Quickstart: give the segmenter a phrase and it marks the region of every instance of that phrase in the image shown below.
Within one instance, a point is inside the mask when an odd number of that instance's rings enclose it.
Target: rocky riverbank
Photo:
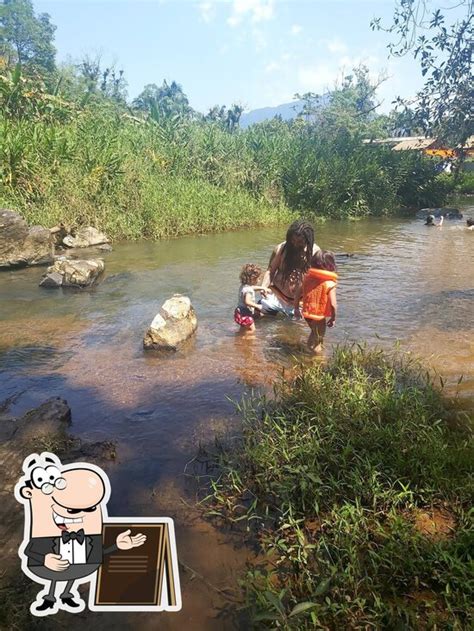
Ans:
[[[47,400],[37,408],[29,411],[21,417],[15,417],[9,411],[15,400],[7,400],[0,404],[0,460],[2,468],[2,481],[0,491],[0,538],[3,542],[2,551],[2,572],[0,576],[0,629],[23,629],[30,628],[31,618],[25,605],[24,589],[33,590],[37,587],[21,575],[18,550],[23,534],[23,509],[14,498],[14,486],[22,473],[22,464],[25,457],[34,452],[50,451],[59,456],[65,463],[83,460],[105,467],[116,459],[115,443],[105,441],[92,443],[83,442],[70,433],[71,410],[64,399],[55,397]]]

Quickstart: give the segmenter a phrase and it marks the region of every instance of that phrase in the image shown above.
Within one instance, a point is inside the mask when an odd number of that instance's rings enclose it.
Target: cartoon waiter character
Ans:
[[[107,477],[101,469],[91,464],[80,463],[64,466],[54,454],[46,453],[32,454],[23,463],[23,475],[15,488],[15,498],[24,505],[25,513],[24,539],[19,551],[23,571],[33,580],[45,586],[29,609],[34,615],[41,616],[55,613],[60,609],[72,612],[83,611],[86,603],[79,597],[76,586],[90,580],[103,561],[103,556],[116,552],[142,546],[146,540],[146,536],[139,533],[132,534],[130,528],[117,535],[115,544],[104,549],[102,543],[102,533],[103,521],[107,514],[106,504],[110,496],[110,485]],[[56,594],[58,582],[61,586],[58,600]]]

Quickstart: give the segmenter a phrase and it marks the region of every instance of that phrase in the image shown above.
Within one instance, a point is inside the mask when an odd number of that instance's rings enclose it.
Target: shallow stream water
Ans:
[[[44,268],[30,268],[0,273],[0,401],[14,396],[11,412],[18,416],[52,396],[65,397],[72,410],[72,434],[88,441],[113,440],[117,445],[117,461],[108,468],[112,489],[109,515],[169,515],[176,521],[179,560],[203,578],[193,578],[190,570],[182,573],[183,612],[176,614],[83,614],[78,618],[59,614],[51,625],[72,629],[86,621],[91,629],[159,628],[164,629],[238,629],[238,617],[225,615],[230,603],[220,589],[234,586],[250,552],[240,548],[230,536],[219,532],[199,516],[187,489],[185,467],[201,444],[212,443],[215,434],[239,425],[231,399],[237,400],[252,387],[267,387],[295,357],[304,357],[305,323],[268,318],[257,323],[257,335],[248,341],[237,334],[232,316],[237,296],[239,269],[246,261],[266,265],[273,246],[283,240],[285,229],[279,228],[190,237],[156,243],[117,243],[112,253],[105,253],[106,273],[97,288],[83,291],[41,289],[38,285]],[[340,259],[338,292],[339,316],[335,330],[328,330],[327,347],[346,340],[391,346],[398,341],[402,349],[418,354],[445,378],[448,395],[458,395],[464,408],[474,410],[474,281],[474,232],[466,231],[464,223],[447,221],[441,229],[425,227],[422,221],[390,218],[347,222],[327,222],[316,227],[316,241],[322,248],[355,255]],[[190,296],[200,321],[196,337],[175,354],[145,353],[142,348],[143,334],[164,300],[176,292]]]

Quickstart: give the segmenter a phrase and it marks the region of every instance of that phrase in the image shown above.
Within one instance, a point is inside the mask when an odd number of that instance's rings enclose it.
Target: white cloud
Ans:
[[[280,70],[281,67],[280,64],[274,61],[272,61],[265,66],[265,72],[269,73],[274,72]]]
[[[291,28],[291,34],[294,35],[298,35],[303,30],[301,25],[297,24],[293,24]]]
[[[353,68],[357,67],[362,64],[369,68],[369,78],[374,84],[378,81],[386,69],[382,66],[380,59],[376,55],[364,54],[366,55],[352,56],[344,55],[335,60],[330,60],[313,64],[304,64],[299,67],[296,74],[301,90],[316,92],[322,92],[333,89],[336,85],[340,85],[344,77],[352,73]]]
[[[254,43],[256,52],[261,52],[268,47],[268,42],[264,32],[261,29],[254,27],[251,33]]]
[[[328,50],[333,54],[345,54],[348,49],[347,45],[338,37],[334,37],[333,39],[329,40],[324,40],[324,43]]]
[[[237,27],[244,19],[248,18],[254,24],[272,19],[274,15],[274,0],[233,0],[232,7],[232,13],[226,22],[232,27]]]
[[[305,91],[320,92],[333,88],[339,71],[334,66],[329,64],[320,63],[313,66],[305,65],[298,68],[297,73],[297,77],[300,88]]]
[[[371,80],[376,80],[380,73],[380,61],[378,57],[373,55],[367,54],[368,55],[351,56],[345,55],[339,59],[338,63],[340,70],[346,74],[351,74],[353,69],[361,65],[366,65],[369,69],[369,76]]]
[[[210,23],[214,19],[215,15],[215,7],[212,2],[207,1],[199,3],[198,7],[200,14],[201,19],[206,23]]]

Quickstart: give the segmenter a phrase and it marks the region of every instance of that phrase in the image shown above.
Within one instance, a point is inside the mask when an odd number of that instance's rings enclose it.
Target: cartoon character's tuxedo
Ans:
[[[55,596],[56,582],[61,581],[67,581],[66,587],[61,595],[62,600],[72,598],[71,588],[75,580],[86,577],[96,571],[103,560],[103,555],[112,553],[118,549],[116,544],[104,550],[102,544],[102,535],[84,535],[81,543],[75,540],[67,542],[70,548],[76,548],[76,556],[80,558],[79,562],[73,560],[68,568],[59,572],[51,570],[44,566],[44,562],[46,554],[64,554],[64,537],[57,536],[53,537],[36,537],[31,539],[25,549],[25,554],[28,559],[27,564],[30,571],[40,578],[51,581],[48,593],[44,597],[44,601],[54,603],[56,600]]]
[[[60,554],[62,538],[60,535],[55,537],[40,537],[32,538],[25,549],[25,554],[28,558],[28,566],[33,573],[38,566],[44,566],[44,559],[47,554]],[[117,550],[117,545],[110,546],[104,550],[102,544],[102,535],[85,535],[83,544],[85,547],[85,564],[102,564],[103,556],[109,554]],[[64,576],[64,571],[60,573],[54,572],[60,581],[60,576]],[[77,561],[74,565],[81,565]]]

